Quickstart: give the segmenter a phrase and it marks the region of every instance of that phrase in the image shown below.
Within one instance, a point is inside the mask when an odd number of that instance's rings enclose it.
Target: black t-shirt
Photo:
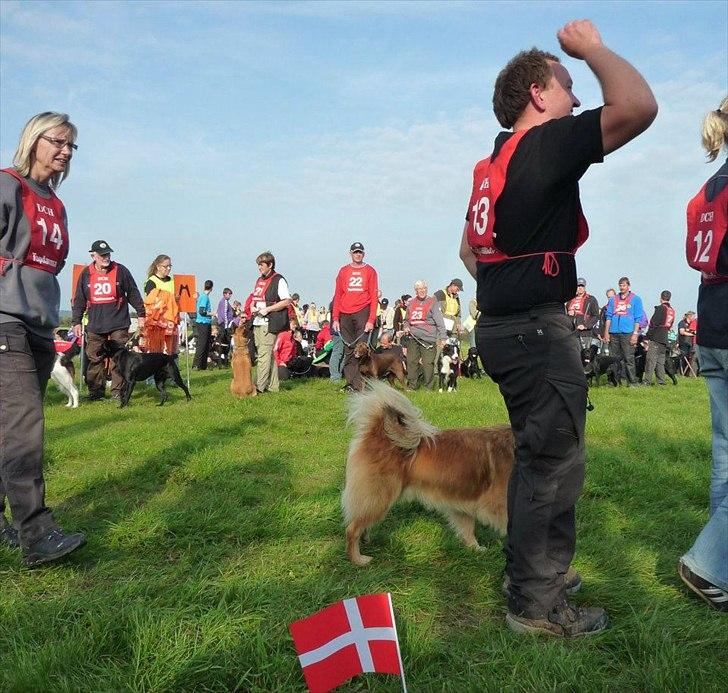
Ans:
[[[653,315],[650,320],[646,336],[648,340],[664,345],[668,345],[668,329],[664,325],[667,315],[667,307],[670,304],[662,304],[655,307]]]
[[[700,284],[697,309],[698,319],[697,344],[706,347],[728,349],[728,281],[720,284]],[[726,162],[706,184],[706,197],[711,201],[728,183],[728,162]],[[723,239],[719,252],[717,266],[717,273],[728,277],[728,233]]]
[[[576,243],[578,224],[579,194],[578,182],[591,164],[603,161],[603,149],[600,122],[601,107],[580,114],[552,120],[530,129],[518,145],[508,165],[505,186],[495,205],[495,232],[498,248],[511,256],[548,251],[571,251]],[[556,276],[547,276],[542,270],[544,255],[531,256],[498,263],[477,262],[477,301],[479,310],[486,315],[502,315],[526,310],[534,306],[547,303],[567,303],[576,293],[576,267],[574,257],[568,254],[556,254],[560,270]],[[496,157],[503,145],[513,133],[503,132],[497,136],[492,157]]]

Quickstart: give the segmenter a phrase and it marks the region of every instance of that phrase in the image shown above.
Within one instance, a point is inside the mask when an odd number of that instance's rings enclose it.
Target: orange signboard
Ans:
[[[175,294],[178,298],[179,311],[183,312],[192,313],[196,312],[196,302],[197,298],[196,285],[196,280],[194,275],[175,274],[173,278],[175,287]]]
[[[82,271],[87,266],[83,264],[74,264],[72,270],[72,285],[71,302],[72,304],[75,297],[78,280]]]

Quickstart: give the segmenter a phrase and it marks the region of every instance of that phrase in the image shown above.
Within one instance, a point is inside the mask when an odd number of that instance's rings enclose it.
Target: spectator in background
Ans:
[[[317,336],[316,341],[314,347],[316,352],[319,352],[330,341],[332,337],[331,333],[330,324],[328,321],[324,320],[321,325],[321,328]]]
[[[213,288],[213,280],[205,280],[203,292],[198,296],[196,304],[196,315],[194,327],[195,339],[195,355],[192,367],[201,370],[207,370],[208,358],[211,344],[212,322],[212,308],[209,296]]]
[[[296,320],[297,327],[303,329],[304,322],[304,315],[302,310],[299,304],[300,302],[300,297],[298,293],[294,293],[291,297],[291,303],[290,308],[293,312]]]
[[[695,311],[687,311],[684,315],[682,320],[678,324],[678,346],[680,353],[680,365],[682,376],[696,376],[691,361],[693,346],[693,341],[695,337],[695,331],[690,328],[695,319]]]
[[[626,366],[625,372],[629,387],[638,387],[635,368],[635,349],[637,344],[641,321],[644,313],[641,298],[631,291],[629,278],[621,277],[619,281],[619,293],[610,298],[607,305],[603,335],[603,339],[609,346],[611,356],[624,358]]]
[[[306,334],[305,336],[308,342],[313,345],[315,342],[320,329],[319,316],[319,312],[315,303],[311,302],[308,306],[305,316]]]
[[[407,304],[411,297],[409,294],[403,294],[396,302],[394,319],[393,320],[393,327],[396,339],[400,339],[403,333],[403,324],[407,310]]]
[[[374,268],[364,262],[365,249],[362,243],[356,241],[350,247],[351,262],[342,267],[337,274],[332,313],[333,320],[332,325],[333,330],[340,333],[344,346],[344,373],[347,383],[343,390],[348,392],[362,390],[362,381],[358,362],[353,357],[353,350],[356,343],[364,338],[370,344],[375,322],[378,304],[378,277]]]
[[[656,374],[657,385],[665,385],[665,361],[668,343],[668,334],[674,322],[676,314],[670,304],[671,292],[665,289],[660,295],[660,304],[656,306],[650,321],[646,337],[648,341],[645,370],[643,378],[643,382],[648,385],[652,385],[652,377]]]
[[[387,334],[391,336],[394,334],[394,324],[395,308],[389,305],[389,302],[388,298],[382,298],[380,302],[381,312],[381,336]]]
[[[177,352],[179,316],[178,299],[175,293],[175,286],[171,272],[172,264],[170,256],[161,253],[152,262],[147,273],[148,277],[144,287],[145,323],[144,328],[145,350],[149,352],[173,354]]]
[[[403,325],[404,331],[407,336],[407,380],[408,390],[417,390],[421,381],[425,390],[431,390],[434,382],[434,374],[438,343],[440,348],[447,337],[445,325],[439,303],[434,296],[427,296],[428,288],[426,282],[420,280],[414,283],[415,296],[409,301],[406,317]]]
[[[444,289],[435,291],[434,298],[439,302],[442,314],[448,334],[455,334],[460,335],[462,331],[461,322],[461,312],[460,299],[458,293],[463,290],[463,283],[461,279],[453,278]]]
[[[232,324],[233,318],[235,317],[234,310],[230,302],[232,291],[229,287],[225,287],[221,298],[218,304],[216,313],[219,330],[222,335],[223,330],[227,334],[228,331]]]
[[[580,276],[577,280],[576,296],[567,303],[566,308],[567,313],[572,319],[579,338],[580,345],[582,349],[590,349],[595,327],[599,320],[600,310],[596,297],[589,295],[586,291],[586,280]]]

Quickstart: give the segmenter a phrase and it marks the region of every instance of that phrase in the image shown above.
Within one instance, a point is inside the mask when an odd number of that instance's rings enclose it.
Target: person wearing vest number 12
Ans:
[[[66,114],[45,112],[32,117],[23,129],[11,168],[0,170],[0,544],[13,549],[21,547],[26,565],[30,567],[58,559],[80,547],[86,541],[83,534],[62,532],[45,502],[43,466],[44,425],[43,397],[56,357],[52,333],[59,323],[60,288],[56,277],[64,266],[69,248],[66,211],[55,191],[68,175],[76,144],[77,130]],[[4,514],[6,496],[12,515],[12,525]]]
[[[656,373],[657,385],[665,385],[665,361],[668,343],[668,333],[674,324],[676,315],[674,308],[670,305],[671,291],[665,290],[660,293],[660,305],[656,306],[648,327],[646,335],[648,343],[643,384],[652,385],[652,378]]]
[[[505,130],[497,136],[492,154],[476,164],[459,254],[468,272],[477,279],[477,301],[481,314],[476,326],[478,351],[485,370],[498,385],[506,405],[515,440],[515,465],[509,481],[505,588],[508,594],[507,626],[516,632],[568,637],[598,633],[609,624],[604,609],[573,604],[566,598],[582,584],[578,573],[570,568],[576,545],[575,506],[584,482],[587,387],[572,319],[566,315],[564,304],[575,296],[577,279],[575,253],[588,237],[588,226],[580,203],[579,180],[590,167],[643,132],[655,118],[658,108],[649,86],[633,66],[605,46],[595,25],[587,19],[566,24],[557,34],[562,50],[573,58],[585,61],[599,82],[605,105],[573,115],[573,109],[581,105],[572,90],[572,77],[556,56],[534,48],[518,53],[496,78],[493,100],[494,113]]]
[[[707,182],[688,204],[687,219],[686,253],[688,264],[701,273],[698,301],[697,349],[701,375],[705,380],[709,391],[712,429],[712,468],[710,490],[709,519],[692,546],[678,563],[678,573],[688,587],[716,610],[728,612],[728,159]],[[704,118],[702,140],[710,161],[714,161],[720,152],[728,150],[728,96]]]
[[[253,319],[253,331],[257,355],[257,363],[256,386],[259,393],[279,391],[278,369],[275,360],[274,347],[278,333],[289,330],[288,307],[291,302],[288,286],[284,277],[275,271],[275,257],[271,252],[267,251],[260,254],[255,260],[260,275],[253,288],[250,309]]]
[[[139,330],[144,328],[145,306],[138,288],[129,270],[111,259],[112,248],[103,240],[97,240],[92,245],[90,251],[92,261],[80,274],[72,307],[72,322],[75,336],[81,337],[83,313],[87,312],[88,322],[86,328],[86,354],[89,361],[85,379],[89,389],[88,401],[96,401],[104,398],[106,382],[105,360],[107,356],[106,342],[123,347],[129,339],[130,316],[128,306],[132,306],[137,311]],[[113,366],[111,372],[111,395],[115,400],[120,397],[123,378]]]

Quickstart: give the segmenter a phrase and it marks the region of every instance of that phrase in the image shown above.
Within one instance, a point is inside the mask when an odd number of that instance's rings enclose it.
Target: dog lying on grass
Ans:
[[[368,380],[366,391],[352,396],[348,421],[354,425],[355,431],[347,459],[345,487],[342,494],[342,506],[346,527],[347,555],[352,562],[363,567],[373,559],[360,553],[360,539],[369,528],[384,517],[399,497],[419,499],[425,506],[441,511],[467,547],[480,548],[474,533],[476,519],[505,534],[507,523],[507,487],[514,460],[514,442],[510,426],[482,428],[439,430],[428,423],[406,397],[383,383]]]
[[[153,377],[156,386],[161,395],[160,401],[158,406],[162,406],[168,399],[168,394],[165,388],[166,381],[171,378],[184,392],[188,401],[192,398],[188,389],[182,378],[176,362],[177,354],[169,355],[161,353],[140,353],[129,350],[121,346],[107,342],[107,350],[114,364],[124,381],[121,390],[119,408],[127,406],[136,383]]]
[[[364,342],[359,342],[354,346],[353,357],[359,361],[359,369],[362,376],[374,379],[386,377],[392,386],[397,379],[404,389],[406,385],[406,369],[401,350],[393,347],[379,352],[374,351]]]
[[[233,395],[242,398],[250,396],[256,396],[257,392],[256,387],[252,379],[252,366],[248,346],[248,332],[245,321],[241,321],[239,326],[234,333],[234,346],[231,364],[232,364],[233,377],[230,386],[230,390]]]

